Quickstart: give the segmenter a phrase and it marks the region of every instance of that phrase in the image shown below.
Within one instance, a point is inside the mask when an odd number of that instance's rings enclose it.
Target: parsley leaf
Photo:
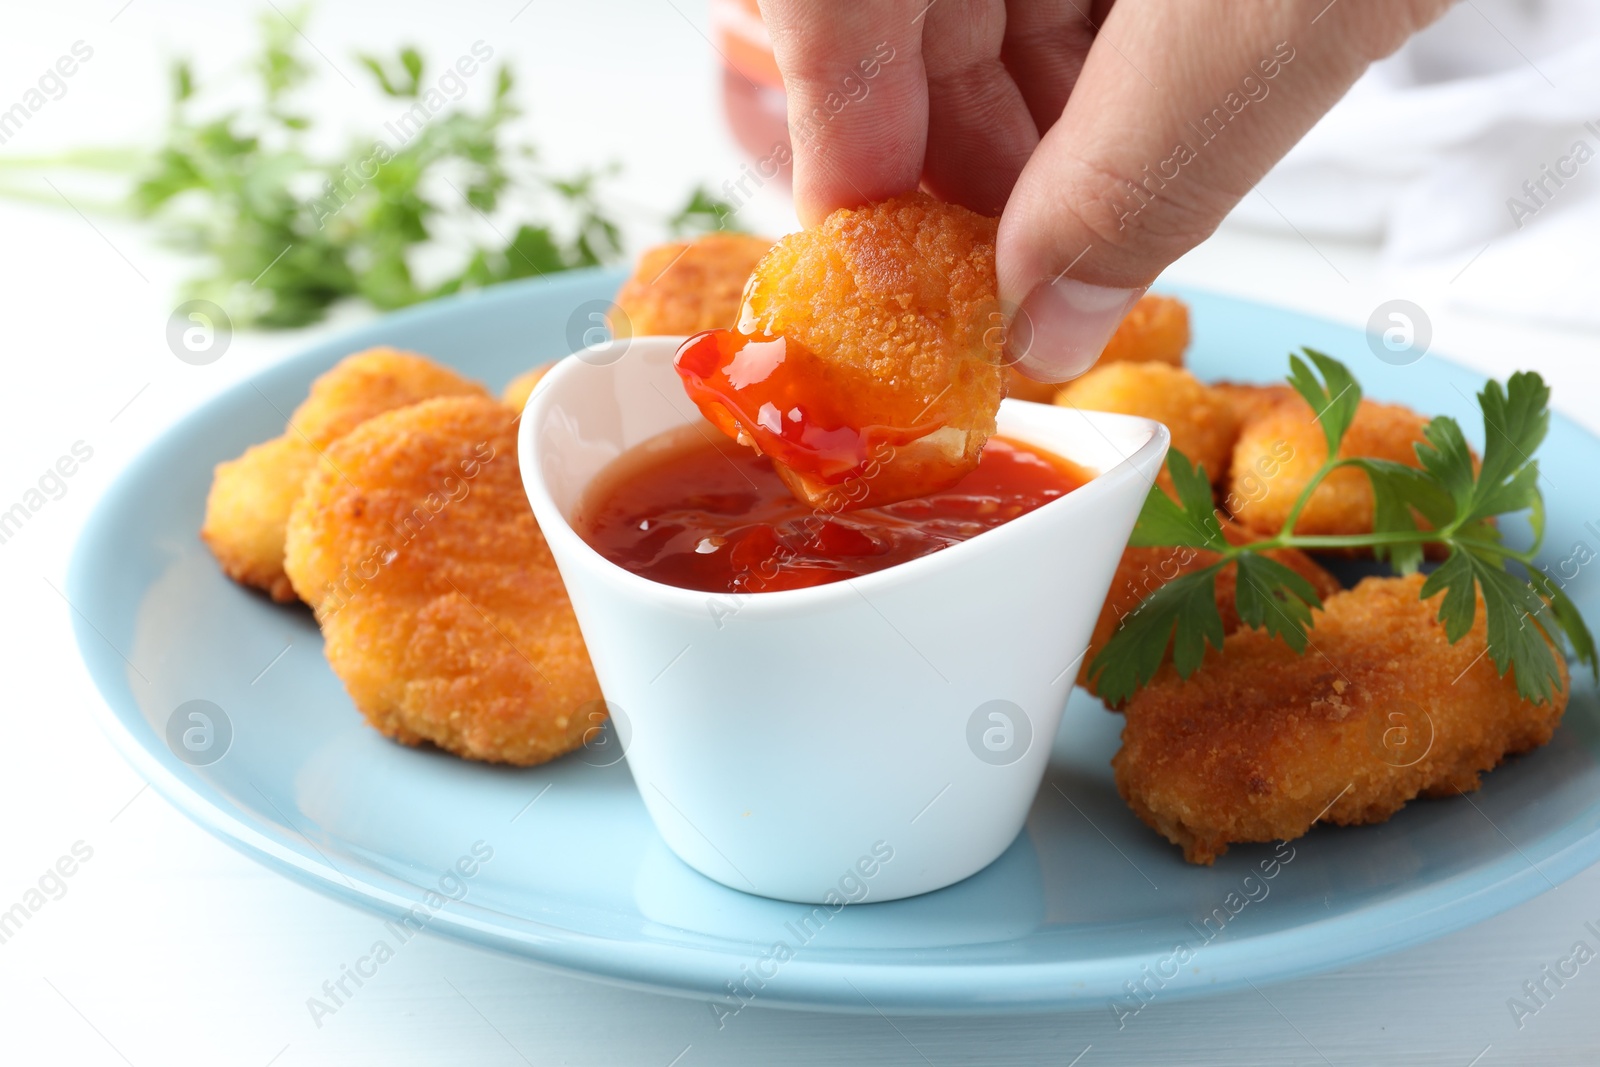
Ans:
[[[1216,512],[1209,480],[1202,468],[1193,467],[1181,450],[1169,449],[1166,463],[1178,500],[1154,486],[1147,496],[1129,542],[1130,546],[1187,546],[1221,551],[1227,547]]]
[[[1170,644],[1177,669],[1185,677],[1197,669],[1203,659],[1206,645],[1221,649],[1224,637],[1224,626],[1216,604],[1215,582],[1220,563],[1181,576],[1156,588],[1135,610],[1124,616],[1115,638],[1092,660],[1089,671],[1097,690],[1113,705],[1119,704],[1153,676],[1165,660]]]
[[[1244,624],[1253,628],[1265,628],[1268,633],[1280,637],[1298,653],[1303,653],[1308,643],[1307,631],[1312,625],[1311,610],[1322,605],[1315,589],[1307,579],[1287,566],[1267,556],[1251,552],[1238,555],[1235,605]]]
[[[1336,454],[1344,436],[1353,420],[1362,396],[1358,383],[1343,364],[1320,352],[1307,347],[1301,350],[1321,374],[1320,380],[1299,355],[1291,355],[1288,382],[1309,404],[1324,432],[1330,457]]]
[[[1266,554],[1276,549],[1369,548],[1401,574],[1417,571],[1430,544],[1444,548],[1445,558],[1421,585],[1422,598],[1439,597],[1438,617],[1453,644],[1472,631],[1482,602],[1488,656],[1501,676],[1512,673],[1521,698],[1539,703],[1557,696],[1562,682],[1558,651],[1563,646],[1600,680],[1600,653],[1582,615],[1557,582],[1532,564],[1544,533],[1545,513],[1535,452],[1549,432],[1549,389],[1537,374],[1518,371],[1503,384],[1490,380],[1477,397],[1483,420],[1485,447],[1481,461],[1474,456],[1457,421],[1443,416],[1430,420],[1416,449],[1419,467],[1364,457],[1337,457],[1361,399],[1361,388],[1344,364],[1310,348],[1289,357],[1291,386],[1311,405],[1328,445],[1327,459],[1306,485],[1279,534],[1236,545],[1224,539],[1205,476],[1174,450],[1167,459],[1172,491],[1153,486],[1130,539],[1130,546],[1188,546],[1217,552],[1219,561],[1156,589],[1126,620],[1089,666],[1099,694],[1118,705],[1153,677],[1171,650],[1175,669],[1185,678],[1201,665],[1207,646],[1221,649],[1221,618],[1214,600],[1216,574],[1225,566],[1237,567],[1235,605],[1243,623],[1278,637],[1300,654],[1307,649],[1320,601],[1309,581]],[[1366,473],[1374,496],[1374,527],[1371,534],[1307,536],[1293,530],[1300,511],[1329,472],[1348,465]],[[1506,546],[1496,520],[1502,515],[1527,513],[1534,534],[1532,546],[1519,550]]]
[[[318,321],[339,301],[355,297],[383,310],[500,282],[616,262],[627,243],[605,191],[615,165],[559,175],[541,166],[533,148],[510,140],[509,126],[521,113],[513,98],[514,76],[504,64],[493,70],[492,95],[481,107],[449,106],[420,50],[403,46],[391,57],[363,54],[355,57],[390,110],[391,120],[337,152],[310,137],[321,65],[307,62],[300,33],[307,11],[264,12],[259,53],[244,69],[253,92],[199,82],[188,59],[173,64],[170,85],[171,114],[163,145],[121,163],[137,169],[126,209],[152,222],[164,242],[199,259],[204,268],[186,283],[185,294],[221,304],[237,326],[294,327]],[[675,236],[731,227],[732,207],[697,187],[682,208],[659,222]],[[50,165],[105,170],[110,154],[77,152],[50,160],[0,160],[8,170]]]

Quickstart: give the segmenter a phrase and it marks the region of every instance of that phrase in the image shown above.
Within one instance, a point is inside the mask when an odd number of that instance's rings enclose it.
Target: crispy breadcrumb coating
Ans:
[[[1448,796],[1477,789],[1483,771],[1549,740],[1567,704],[1567,674],[1563,661],[1561,694],[1539,706],[1518,698],[1514,676],[1500,677],[1487,654],[1485,612],[1480,598],[1474,626],[1458,643],[1450,645],[1437,618],[1438,600],[1421,601],[1422,575],[1370,579],[1325,601],[1303,656],[1261,631],[1238,630],[1188,680],[1180,679],[1170,664],[1126,703],[1122,748],[1112,760],[1119,791],[1141,819],[1183,849],[1188,862],[1210,864],[1233,843],[1294,839],[1320,820],[1345,825],[1382,822],[1418,795]]]
[[[614,336],[687,335],[709,329],[733,327],[737,320],[743,291],[753,269],[774,242],[769,238],[745,234],[716,232],[689,242],[674,242],[650,248],[642,254],[631,277],[619,288],[609,320]]]
[[[940,428],[896,450],[869,483],[870,496],[854,503],[870,506],[918,496],[950,486],[977,466],[982,446],[993,431],[1004,384],[1000,347],[1004,334],[996,291],[995,256],[996,220],[915,192],[861,208],[836,210],[818,226],[783,237],[762,260],[751,277],[739,326],[740,333],[780,337],[800,345],[820,360],[828,394],[847,399],[854,426],[914,427],[932,425]],[[779,471],[802,499],[823,500],[828,492],[785,468]]]
[[[294,599],[294,592],[283,570],[284,540],[287,517],[306,477],[316,464],[317,452],[300,437],[284,435],[247,449],[239,458],[216,465],[201,535],[231,580],[266,591],[274,600],[282,602]]]
[[[284,434],[216,467],[201,534],[226,574],[237,582],[263,589],[278,602],[294,599],[293,589],[283,570],[284,531],[288,516],[307,473],[315,466],[318,454],[335,440],[373,415],[431,397],[445,395],[486,395],[483,387],[424,357],[379,346],[347,357],[313,382],[308,397],[294,411]]]
[[[1306,401],[1296,396],[1274,406],[1242,427],[1231,460],[1229,492],[1238,498],[1232,514],[1240,524],[1259,533],[1272,534],[1279,530],[1299,495],[1328,456],[1322,429]],[[1415,467],[1420,466],[1414,446],[1424,440],[1423,430],[1429,419],[1403,406],[1363,399],[1338,451],[1340,456],[1378,458]],[[1304,535],[1346,535],[1372,532],[1374,519],[1374,500],[1368,475],[1357,468],[1342,468],[1331,473],[1317,488],[1296,521],[1295,532]],[[1248,480],[1251,491],[1243,491]]]
[[[287,535],[286,568],[300,596],[317,609],[329,662],[366,718],[384,734],[408,745],[427,741],[466,758],[523,765],[541,763],[579,747],[603,715],[600,691],[560,576],[523,491],[516,448],[515,413],[496,400],[472,396],[431,400],[374,417],[331,445],[294,507]]]
[[[1147,417],[1166,424],[1171,434],[1173,448],[1183,453],[1192,464],[1203,465],[1213,484],[1221,481],[1228,469],[1234,442],[1238,434],[1238,422],[1231,405],[1185,369],[1158,362],[1119,362],[1096,367],[1062,388],[1054,403],[1089,411],[1102,411]]]
[[[289,432],[301,436],[320,451],[374,415],[435,397],[457,395],[488,396],[482,384],[464,378],[454,370],[421,355],[385,347],[377,347],[348,356],[313,382],[307,397],[289,417]]]
[[[1277,406],[1298,396],[1289,384],[1281,382],[1262,384],[1254,383],[1220,382],[1209,383],[1211,390],[1222,397],[1233,409],[1241,427],[1266,414]]]

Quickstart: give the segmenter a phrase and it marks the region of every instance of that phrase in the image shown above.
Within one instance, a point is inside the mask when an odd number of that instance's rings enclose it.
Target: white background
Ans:
[[[212,395],[361,313],[299,334],[239,334],[221,362],[198,368],[175,360],[163,339],[185,264],[154,246],[137,227],[97,218],[92,225],[59,200],[42,206],[0,204],[0,349],[4,359],[0,500],[9,505],[79,439],[95,453],[54,500],[0,550],[0,646],[4,656],[6,741],[0,747],[0,907],[8,906],[79,840],[94,854],[17,937],[0,946],[0,1062],[146,1064],[477,1063],[487,1064],[1004,1063],[1584,1063],[1600,1053],[1600,964],[1587,968],[1519,1031],[1505,1002],[1600,919],[1600,872],[1591,871],[1504,916],[1422,947],[1322,977],[1209,1000],[1151,1006],[1120,1034],[1107,1011],[1006,1019],[840,1017],[749,1009],[718,1033],[703,1003],[606,987],[424,935],[318,1029],[305,999],[374,939],[381,921],[267,872],[200,831],[163,802],[108,747],[89,715],[97,696],[79,666],[60,589],[69,548],[98,495],[154,435]],[[351,53],[415,41],[446,63],[481,38],[516,65],[529,136],[562,165],[625,161],[618,191],[635,223],[674,206],[691,183],[732,177],[743,160],[723,131],[702,0],[327,3],[304,28],[319,50],[359,82]],[[77,39],[91,44],[95,55],[0,153],[0,161],[87,144],[150,144],[164,123],[165,61],[176,52],[194,55],[203,78],[228,75],[255,40],[252,5],[143,0],[7,5],[0,35],[0,108],[8,106]],[[1169,276],[1361,324],[1382,300],[1419,295],[1384,287],[1372,248],[1226,230],[1172,269]],[[1594,403],[1600,338],[1467,315],[1433,302],[1434,347],[1493,374],[1534,366],[1553,382],[1557,408],[1600,430]],[[389,108],[324,69],[318,118],[352,134],[389,118]],[[775,231],[792,225],[781,190],[767,189],[742,215],[747,227]]]

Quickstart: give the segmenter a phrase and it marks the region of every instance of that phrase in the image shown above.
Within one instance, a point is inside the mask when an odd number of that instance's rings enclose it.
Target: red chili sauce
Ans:
[[[673,364],[699,411],[729,437],[750,439],[758,451],[830,487],[862,473],[875,457],[936,431],[941,424],[932,418],[913,426],[856,425],[856,411],[838,402],[845,393],[830,383],[830,373],[823,361],[799,343],[780,336],[750,335],[724,328],[697,333],[682,345]]]
[[[583,499],[573,525],[588,544],[617,565],[662,584],[716,593],[764,592],[819,585],[885,569],[976,536],[1061,497],[1089,481],[1093,475],[1063,459],[1006,438],[990,438],[977,468],[955,486],[926,497],[873,508],[833,511],[799,502],[776,474],[769,459],[701,424],[673,430],[628,452],[601,472]],[[838,491],[847,495],[853,487],[847,480]]]

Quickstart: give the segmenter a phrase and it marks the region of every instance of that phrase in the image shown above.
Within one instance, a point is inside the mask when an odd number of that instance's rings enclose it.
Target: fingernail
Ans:
[[[1080,376],[1094,364],[1126,314],[1145,292],[1145,288],[1121,289],[1094,285],[1064,277],[1038,284],[1022,302],[1007,333],[1006,360],[1021,373],[1042,382],[1061,382]]]

